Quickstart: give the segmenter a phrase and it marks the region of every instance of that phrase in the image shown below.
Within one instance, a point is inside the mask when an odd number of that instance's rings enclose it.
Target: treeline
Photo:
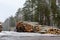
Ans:
[[[24,2],[24,7],[23,8],[19,8],[17,12],[16,13],[15,17],[10,16],[12,17],[10,17],[10,22],[11,26],[14,26],[16,22],[22,20],[20,21],[24,20],[22,21],[28,21],[39,22],[39,24],[43,25],[54,26],[58,26],[56,27],[60,28],[60,9],[58,5],[56,5],[56,0],[26,0],[25,4]]]

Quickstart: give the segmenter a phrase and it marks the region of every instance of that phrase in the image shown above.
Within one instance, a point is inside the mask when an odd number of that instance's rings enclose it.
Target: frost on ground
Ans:
[[[0,34],[0,40],[60,40],[60,35],[47,34],[43,34],[35,33],[27,33],[19,32],[7,31],[2,31]]]

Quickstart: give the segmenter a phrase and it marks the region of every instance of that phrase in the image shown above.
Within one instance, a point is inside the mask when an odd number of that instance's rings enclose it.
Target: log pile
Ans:
[[[18,22],[16,26],[17,32],[34,32],[38,33],[51,34],[60,34],[60,29],[56,28],[52,27],[54,28],[49,28],[52,26],[45,26],[43,27],[42,25],[38,25],[34,24],[31,22]]]
[[[16,28],[17,30],[15,31],[20,32],[33,32],[37,31],[38,32],[40,30],[38,26],[36,28],[35,25],[30,22],[18,22],[16,26]]]
[[[0,33],[2,30],[2,26],[0,24]]]
[[[16,27],[16,31],[19,32],[24,32],[24,28],[25,30],[23,23],[24,22],[17,22]]]
[[[60,34],[60,29],[57,29],[51,28],[47,30],[47,33],[50,34]]]
[[[34,32],[38,32],[38,34],[41,30],[41,26],[37,25],[35,25],[33,29],[34,29]]]
[[[21,22],[18,22],[16,26],[17,32],[33,32],[33,26],[29,24]]]
[[[2,25],[0,21],[0,33],[2,30]]]
[[[25,27],[25,32],[33,32],[33,26],[29,24],[25,24],[27,25],[23,27]]]

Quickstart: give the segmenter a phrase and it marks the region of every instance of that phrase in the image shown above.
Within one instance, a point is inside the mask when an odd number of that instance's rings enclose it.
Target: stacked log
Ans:
[[[35,30],[33,31],[39,33],[41,30],[41,26],[37,25],[35,25],[33,29]]]
[[[33,26],[29,24],[26,24],[25,28],[25,32],[33,32]]]
[[[38,33],[51,34],[60,34],[60,29],[56,28],[53,27],[53,29],[51,26],[39,25],[33,24],[36,22],[32,23],[34,22],[18,22],[16,26],[17,32],[34,32]]]
[[[47,33],[50,34],[60,34],[60,29],[57,29],[51,28],[47,30]]]
[[[29,24],[21,22],[18,22],[16,28],[18,33],[19,32],[33,32],[33,26]]]
[[[0,21],[0,33],[2,30],[2,25]]]
[[[0,33],[2,30],[2,26],[0,26]]]
[[[17,22],[16,29],[17,32],[24,32],[25,28],[24,27],[23,22]]]

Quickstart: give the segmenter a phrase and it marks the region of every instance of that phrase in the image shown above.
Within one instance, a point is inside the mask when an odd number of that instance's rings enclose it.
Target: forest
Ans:
[[[60,9],[59,5],[56,4],[56,0],[26,0],[25,4],[24,2],[24,7],[22,8],[18,8],[16,13],[15,16],[11,16],[4,21],[6,22],[9,18],[9,22],[10,26],[9,24],[10,27],[15,27],[16,22],[21,21],[26,21],[37,22],[41,25],[55,26],[59,28],[60,28]]]

